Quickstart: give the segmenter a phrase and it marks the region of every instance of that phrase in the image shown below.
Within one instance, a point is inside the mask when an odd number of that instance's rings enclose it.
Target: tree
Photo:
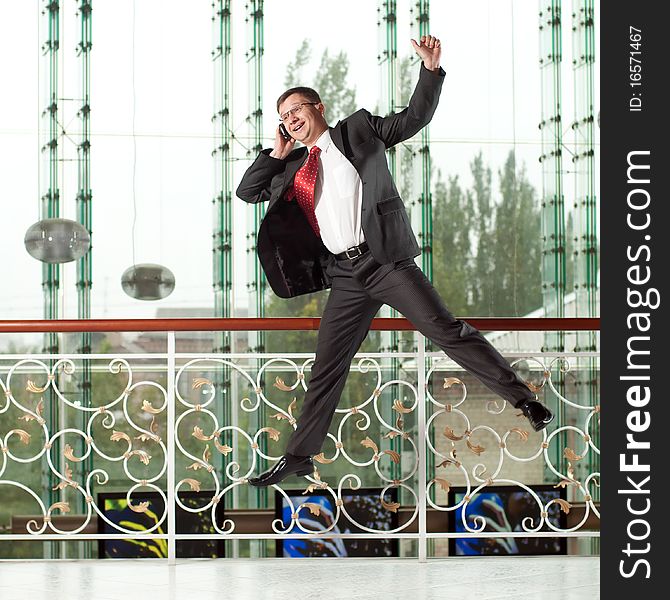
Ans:
[[[491,193],[491,184],[492,176],[490,167],[484,167],[482,151],[480,151],[471,162],[470,166],[474,182],[472,191],[470,192],[472,204],[474,226],[473,231],[476,247],[476,251],[474,259],[474,271],[470,280],[471,306],[471,315],[491,315],[496,313],[491,303],[491,293],[493,265],[493,236],[492,225],[494,208]]]
[[[468,310],[468,282],[470,278],[472,258],[470,239],[471,222],[473,217],[470,205],[472,196],[464,193],[460,186],[458,176],[450,177],[446,184],[442,179],[441,172],[438,172],[433,199],[433,262],[434,284],[452,314],[465,314]]]
[[[509,155],[499,175],[500,198],[497,202],[493,195],[491,169],[484,163],[481,151],[470,164],[473,181],[471,189],[462,191],[457,177],[450,177],[446,184],[438,170],[433,199],[434,283],[452,313],[467,316],[523,315],[542,306],[540,262],[541,248],[540,214],[535,191],[527,179],[525,169],[517,170],[513,152]]]
[[[295,60],[287,65],[286,76],[284,82],[287,89],[301,85],[302,77],[302,69],[309,61],[311,57],[311,49],[309,41],[305,39],[296,53]]]
[[[331,58],[327,49],[322,54],[320,65],[314,77],[312,86],[319,94],[326,108],[326,117],[329,122],[334,122],[349,115],[356,110],[355,95],[355,88],[347,88],[346,81],[348,75],[349,61],[347,54],[342,51],[335,56]],[[296,86],[306,85],[302,73],[305,66],[309,64],[311,57],[311,49],[310,42],[305,38],[297,51],[293,61],[288,63],[284,83],[287,89]]]
[[[523,315],[541,306],[540,235],[540,215],[537,205],[534,189],[526,178],[525,169],[517,171],[514,153],[510,152],[503,168],[499,173],[501,199],[495,210],[495,220],[493,266],[493,304],[498,315]]]
[[[351,114],[356,110],[355,95],[355,88],[349,88],[346,83],[348,74],[349,62],[346,52],[341,51],[334,58],[330,58],[327,48],[323,53],[320,66],[315,76],[313,86],[317,91],[326,107],[327,120],[333,123]]]

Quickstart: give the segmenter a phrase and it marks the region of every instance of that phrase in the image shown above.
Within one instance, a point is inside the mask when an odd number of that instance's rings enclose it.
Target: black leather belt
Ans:
[[[336,260],[352,259],[356,258],[364,254],[368,250],[368,246],[367,242],[363,242],[363,243],[357,246],[348,249],[341,253],[335,255]]]

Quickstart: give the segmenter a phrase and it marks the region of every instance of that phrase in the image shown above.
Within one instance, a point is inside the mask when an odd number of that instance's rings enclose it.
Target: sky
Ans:
[[[91,93],[91,160],[93,200],[93,264],[92,317],[97,318],[153,318],[157,308],[212,307],[213,150],[214,74],[211,58],[213,43],[211,0],[96,0],[93,5]],[[443,42],[442,64],[447,74],[440,103],[430,127],[432,160],[445,176],[458,175],[466,186],[469,181],[469,163],[480,148],[495,174],[509,151],[514,147],[531,183],[541,190],[540,150],[541,84],[539,67],[538,1],[534,0],[432,1],[429,29]],[[44,138],[39,114],[46,104],[47,66],[40,50],[45,34],[40,10],[44,2],[36,0],[0,0],[0,70],[4,91],[0,96],[0,198],[4,226],[0,244],[6,270],[0,288],[1,319],[37,319],[42,317],[41,264],[27,254],[23,242],[26,229],[37,220],[47,164],[39,151]],[[312,61],[304,71],[309,86],[323,51],[348,53],[357,106],[373,109],[381,93],[379,55],[378,1],[314,0],[305,9],[292,2],[265,0],[263,81],[265,146],[270,147],[276,125],[275,98],[282,92],[286,69],[304,38],[312,44]],[[62,216],[75,219],[77,106],[81,95],[79,62],[75,51],[79,33],[75,0],[63,0],[60,63],[61,122],[67,134],[61,138],[62,158],[59,175]],[[232,123],[240,143],[234,148],[236,184],[253,157],[246,150],[249,68],[244,56],[249,44],[244,1],[233,2],[233,33],[234,71]],[[178,282],[172,296],[157,302],[142,302],[125,296],[120,284],[121,275],[134,261],[164,264],[172,270]],[[246,268],[250,260],[244,242],[253,208],[234,198],[235,306],[246,306]],[[573,105],[569,19],[564,22],[563,86],[566,142],[571,140],[569,125]],[[62,318],[77,318],[75,264],[65,264],[61,285]],[[414,2],[398,0],[398,57],[412,53],[409,9]],[[568,200],[572,187],[568,171],[565,181]],[[563,14],[570,15],[570,1],[563,3]],[[595,106],[600,109],[597,78]]]

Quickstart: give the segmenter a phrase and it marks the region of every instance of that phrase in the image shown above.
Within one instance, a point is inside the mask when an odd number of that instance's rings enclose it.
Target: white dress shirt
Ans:
[[[362,229],[361,220],[362,196],[362,183],[358,172],[340,151],[332,141],[328,129],[314,142],[320,149],[318,176],[315,186],[315,211],[323,243],[330,252],[337,254],[362,243],[365,239]]]

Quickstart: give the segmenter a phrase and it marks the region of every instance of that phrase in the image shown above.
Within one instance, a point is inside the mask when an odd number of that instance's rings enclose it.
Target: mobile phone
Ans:
[[[286,141],[288,141],[292,139],[285,126],[282,122],[279,126],[280,132],[281,134]]]

